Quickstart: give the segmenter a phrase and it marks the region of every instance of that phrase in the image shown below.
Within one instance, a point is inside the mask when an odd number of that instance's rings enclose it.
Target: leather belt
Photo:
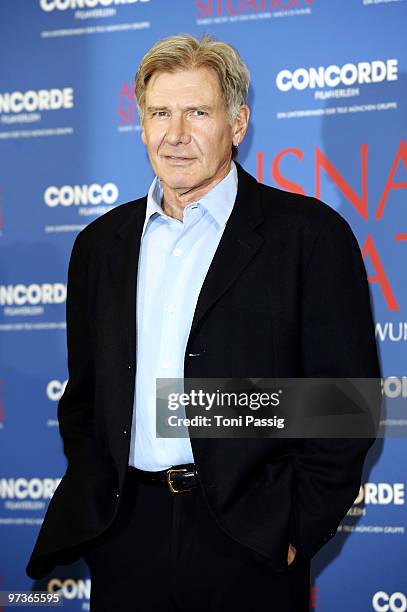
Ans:
[[[129,466],[131,473],[137,477],[141,482],[151,484],[157,486],[165,486],[172,494],[190,491],[198,486],[197,472],[195,464],[183,464],[181,465],[176,465],[166,469],[158,471],[149,471],[141,470],[132,466]]]

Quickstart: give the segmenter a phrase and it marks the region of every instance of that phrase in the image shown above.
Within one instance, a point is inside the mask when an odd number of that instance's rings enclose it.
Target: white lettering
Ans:
[[[65,389],[68,380],[62,382],[58,380],[51,380],[47,385],[46,390],[46,394],[48,398],[52,401],[58,401],[62,395]]]
[[[377,60],[371,62],[347,63],[341,67],[334,65],[330,65],[326,68],[322,67],[312,67],[308,68],[300,67],[292,71],[285,69],[280,71],[276,77],[276,84],[278,89],[283,92],[288,92],[293,88],[300,91],[307,89],[312,89],[328,87],[337,87],[341,84],[345,86],[351,86],[355,84],[376,83],[386,81],[394,81],[398,79],[398,59],[390,59],[385,61]]]
[[[382,394],[388,398],[393,399],[399,397],[407,397],[407,376],[401,377],[401,378],[394,376],[390,376],[382,380]]]
[[[377,612],[406,612],[407,608],[407,599],[405,594],[401,592],[395,592],[390,595],[384,591],[380,591],[375,593],[372,599],[372,603],[373,609]]]
[[[405,502],[405,492],[404,483],[364,483],[360,488],[359,493],[354,503],[355,504],[360,504],[362,503],[376,505],[388,505],[392,503],[396,505],[403,505]]]
[[[101,185],[96,183],[89,185],[65,185],[60,187],[54,186],[47,187],[44,193],[44,201],[47,206],[51,207],[55,207],[59,205],[66,207],[73,205],[86,205],[88,204],[97,205],[102,203],[111,205],[118,201],[119,193],[119,188],[113,183],[108,183]]]
[[[52,578],[48,583],[48,592],[62,594],[64,598],[69,600],[78,599],[90,599],[90,579],[83,580],[79,579],[68,578],[63,581],[57,578]]]
[[[27,304],[33,305],[40,304],[60,304],[66,301],[66,285],[62,283],[44,283],[40,285],[38,284],[25,285],[21,284],[15,285],[0,285],[0,306],[7,306],[14,305],[21,306]]]
[[[68,109],[73,108],[74,104],[74,91],[72,87],[67,87],[62,89],[38,90],[39,91],[30,90],[23,92],[19,91],[0,93],[0,113],[19,113],[23,111],[30,112],[36,111]]]
[[[94,8],[99,5],[105,7],[116,5],[133,4],[137,2],[142,3],[148,2],[151,0],[40,0],[40,6],[43,11],[48,12],[55,10],[79,9],[90,8]]]
[[[23,478],[11,479],[0,478],[0,498],[3,499],[11,498],[24,499],[30,498],[35,500],[40,498],[45,499],[50,499],[61,480],[60,478],[56,479],[48,478],[41,479],[37,478],[27,479]]]

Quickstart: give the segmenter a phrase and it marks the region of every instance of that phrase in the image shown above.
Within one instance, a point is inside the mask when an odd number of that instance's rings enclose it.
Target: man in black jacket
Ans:
[[[68,273],[67,322],[69,380],[59,404],[59,423],[69,467],[51,501],[26,572],[34,578],[45,576],[53,567],[84,556],[92,572],[91,610],[156,611],[274,610],[281,612],[309,610],[309,559],[335,534],[336,528],[357,495],[363,463],[373,438],[160,438],[155,435],[155,382],[157,378],[380,378],[380,373],[366,275],[358,244],[346,221],[326,204],[261,185],[233,160],[247,130],[250,111],[246,104],[249,74],[234,48],[207,37],[176,36],[159,42],[144,56],[136,76],[136,93],[145,144],[156,176],[146,198],[120,206],[89,225],[75,240]]]

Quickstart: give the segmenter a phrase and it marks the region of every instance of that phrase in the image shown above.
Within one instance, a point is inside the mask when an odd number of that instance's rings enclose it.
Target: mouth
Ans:
[[[165,160],[173,161],[174,162],[178,162],[182,163],[183,162],[187,162],[194,161],[195,158],[180,156],[173,156],[165,155],[167,156],[163,156]]]

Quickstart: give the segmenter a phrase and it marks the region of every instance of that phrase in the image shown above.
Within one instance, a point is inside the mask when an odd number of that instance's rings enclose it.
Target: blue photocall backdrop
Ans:
[[[142,141],[133,96],[133,78],[141,57],[156,40],[175,33],[212,34],[236,46],[251,71],[252,123],[245,141],[239,149],[239,161],[262,182],[288,190],[315,195],[339,211],[349,222],[358,239],[369,276],[386,397],[404,399],[407,395],[407,265],[407,173],[407,63],[405,42],[407,2],[399,0],[61,0],[2,0],[0,8],[0,239],[2,256],[0,266],[0,590],[46,590],[63,593],[65,610],[89,610],[90,581],[84,562],[59,568],[46,579],[32,583],[24,569],[50,498],[65,469],[56,413],[57,402],[67,380],[65,312],[67,266],[73,240],[81,228],[116,205],[144,195],[153,177]],[[327,612],[403,611],[407,610],[405,480],[407,452],[401,430],[407,419],[401,417],[388,422],[388,436],[377,441],[367,457],[360,493],[335,536],[313,560],[312,608]],[[270,591],[270,612],[275,609]]]

